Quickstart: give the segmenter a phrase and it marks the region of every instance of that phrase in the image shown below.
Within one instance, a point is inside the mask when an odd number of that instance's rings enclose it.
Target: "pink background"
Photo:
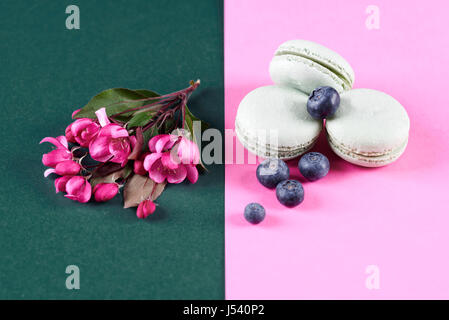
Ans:
[[[409,144],[405,153],[396,163],[383,168],[367,169],[349,164],[334,155],[323,138],[314,149],[327,155],[331,163],[331,172],[322,180],[310,184],[301,178],[295,161],[290,162],[292,177],[304,182],[305,200],[300,206],[289,210],[278,203],[274,191],[266,189],[257,182],[255,175],[256,165],[226,165],[226,298],[232,299],[340,299],[449,298],[449,187],[449,134],[447,122],[449,118],[449,45],[447,13],[449,6],[447,1],[395,1],[251,0],[226,0],[225,5],[225,86],[226,128],[233,128],[237,107],[243,96],[256,87],[271,84],[267,67],[278,44],[290,39],[305,39],[318,42],[340,53],[350,62],[356,73],[355,88],[366,87],[383,91],[393,96],[405,106],[411,120]],[[243,209],[248,202],[259,202],[266,208],[267,217],[260,225],[252,226],[243,219]],[[366,7],[375,3],[380,9],[380,30],[369,30],[365,27]],[[380,290],[368,290],[365,286],[367,265],[377,265],[380,269]],[[229,143],[225,146],[228,153],[233,146]]]

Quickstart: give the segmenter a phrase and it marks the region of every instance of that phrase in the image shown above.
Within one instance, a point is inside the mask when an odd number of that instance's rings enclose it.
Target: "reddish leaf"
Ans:
[[[147,199],[151,199],[153,202],[162,193],[165,187],[166,183],[157,184],[153,180],[148,177],[135,174],[127,181],[125,185],[123,194],[124,200],[124,208],[135,207],[139,205],[139,203]]]
[[[138,158],[142,150],[143,142],[143,134],[142,129],[141,127],[137,127],[136,130],[136,143],[132,151],[128,157],[128,159],[134,160]]]

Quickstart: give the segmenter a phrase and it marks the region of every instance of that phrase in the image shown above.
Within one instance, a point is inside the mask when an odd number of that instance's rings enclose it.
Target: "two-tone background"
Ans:
[[[249,0],[143,1],[3,1],[0,5],[0,96],[2,114],[0,208],[0,299],[298,299],[333,298],[340,299],[449,298],[448,254],[449,234],[447,183],[449,176],[449,132],[445,121],[449,115],[445,75],[449,74],[446,2],[442,0],[426,1]],[[268,64],[279,43],[296,38],[315,41],[337,51],[349,61],[356,73],[355,88],[367,87],[387,92],[403,104],[411,120],[409,144],[405,153],[396,163],[384,168],[366,169],[350,165],[332,154],[323,136],[315,148],[329,157],[332,170],[324,180],[305,184],[305,202],[295,209],[287,209],[278,204],[272,191],[264,189],[256,180],[254,164],[216,164],[193,187],[186,183],[168,188],[158,200],[159,206],[155,215],[145,221],[137,220],[133,209],[122,209],[119,197],[106,204],[78,204],[54,193],[53,180],[44,179],[41,156],[50,147],[37,144],[43,137],[60,135],[70,121],[71,112],[83,105],[99,91],[113,87],[143,88],[165,93],[185,87],[190,79],[201,78],[201,85],[188,104],[193,112],[219,130],[233,129],[236,110],[245,94],[259,86],[270,84]],[[255,201],[263,204],[268,212],[265,221],[256,227],[247,224],[242,215],[245,204]],[[79,266],[81,278],[80,290],[68,290],[65,285],[67,265]],[[80,8],[80,30],[67,30],[65,8],[72,4]],[[240,144],[234,139],[226,143],[225,152],[229,154]],[[301,179],[293,160],[290,164],[294,178]],[[377,12],[378,23],[372,23],[373,12]]]

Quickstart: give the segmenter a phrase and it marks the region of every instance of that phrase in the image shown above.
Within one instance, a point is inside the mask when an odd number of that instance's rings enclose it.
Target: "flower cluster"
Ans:
[[[187,179],[192,184],[198,180],[197,165],[201,163],[198,146],[190,139],[188,130],[177,130],[177,134],[165,133],[161,129],[170,116],[175,117],[177,108],[181,113],[182,123],[180,127],[184,128],[185,106],[188,96],[199,83],[197,82],[173,95],[161,96],[159,100],[159,110],[166,110],[155,114],[144,123],[136,128],[128,128],[129,121],[119,121],[113,116],[122,115],[123,111],[108,116],[107,107],[98,108],[95,112],[95,118],[84,117],[78,118],[66,128],[64,136],[44,138],[40,143],[47,142],[53,144],[54,149],[42,156],[42,163],[49,168],[44,173],[45,177],[54,174],[60,176],[54,180],[56,192],[64,192],[67,198],[83,203],[93,199],[98,202],[108,201],[116,196],[122,186],[127,197],[140,200],[127,206],[125,198],[125,207],[137,206],[137,218],[145,218],[157,209],[154,201],[157,196],[153,195],[157,185],[164,187],[166,183],[177,184]],[[153,189],[133,187],[133,175],[140,175],[152,182]],[[144,130],[152,129],[152,124],[158,124],[158,134],[151,135],[145,143]],[[131,108],[125,109],[131,119],[135,111],[145,111],[149,107],[145,105],[139,108]],[[76,118],[81,109],[72,113],[72,118]],[[155,106],[154,101],[150,106]],[[180,103],[176,104],[177,98]],[[127,196],[127,186],[129,191]]]

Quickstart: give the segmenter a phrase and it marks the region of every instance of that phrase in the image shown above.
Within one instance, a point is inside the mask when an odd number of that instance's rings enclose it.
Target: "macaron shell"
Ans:
[[[406,148],[408,141],[402,146],[398,149],[390,152],[386,154],[378,156],[366,156],[351,152],[348,151],[333,143],[332,140],[329,140],[329,144],[331,148],[338,156],[347,161],[356,165],[367,167],[379,167],[384,166],[390,164],[398,159],[402,155]]]
[[[277,86],[264,86],[256,89],[247,94],[241,102],[238,109],[236,117],[236,128],[237,136],[244,146],[253,150],[256,148],[265,151],[284,153],[289,151],[293,151],[299,153],[307,148],[318,136],[322,128],[322,122],[314,119],[308,114],[306,106],[308,97],[304,93],[292,88]]]
[[[351,155],[365,160],[379,158],[380,163],[390,163],[398,158],[404,150],[408,140],[408,136],[410,125],[410,121],[406,111],[399,102],[387,94],[376,90],[368,89],[355,89],[350,91],[342,93],[340,97],[340,106],[335,114],[326,120],[326,128],[329,142],[334,149],[338,149],[337,154],[345,158],[342,154]],[[381,159],[384,155],[387,159]]]
[[[298,39],[299,40],[289,40],[280,45],[276,52],[276,55],[286,52],[296,53],[295,54],[307,57],[311,60],[315,61],[338,74],[347,81],[352,88],[355,78],[355,74],[351,66],[340,54],[320,44],[311,41]]]
[[[281,150],[277,149],[272,149],[267,146],[263,144],[259,144],[252,142],[246,137],[242,136],[239,130],[236,127],[236,135],[239,140],[245,148],[252,153],[263,158],[276,158],[286,160],[293,159],[305,153],[312,148],[315,143],[317,139],[310,141],[307,145],[296,148],[282,148]]]
[[[340,93],[351,88],[345,82],[332,72],[311,60],[299,56],[291,55],[284,55],[280,56],[276,56],[271,60],[269,70],[272,81],[276,84],[295,88],[309,95],[315,88],[322,86],[330,86],[336,89]]]

